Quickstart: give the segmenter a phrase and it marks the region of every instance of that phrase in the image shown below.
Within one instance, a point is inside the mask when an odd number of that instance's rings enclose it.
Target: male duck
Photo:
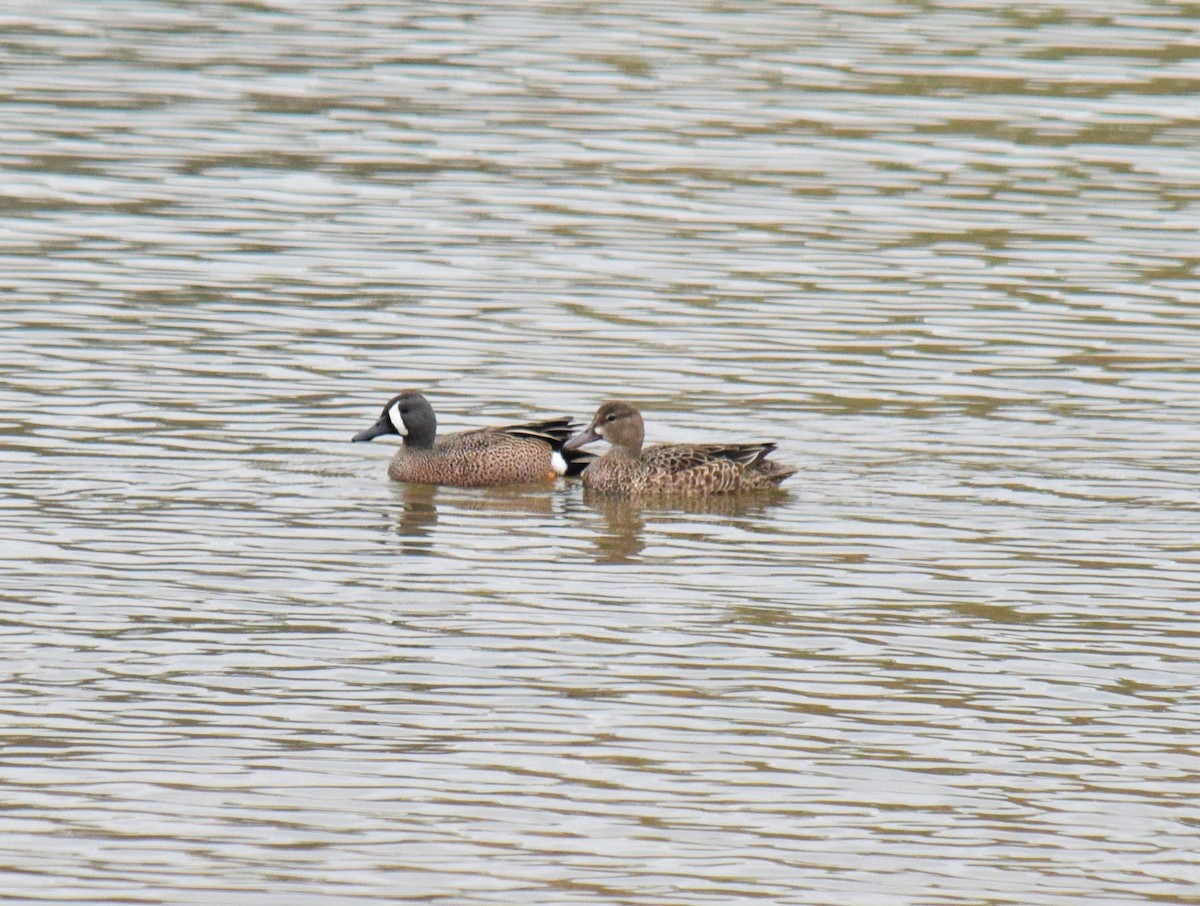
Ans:
[[[600,439],[610,442],[611,449],[583,469],[582,478],[585,487],[593,491],[629,494],[671,494],[690,495],[719,494],[773,488],[798,471],[765,458],[777,447],[775,443],[727,444],[662,444],[643,449],[644,427],[642,416],[632,404],[620,401],[609,401],[602,404],[589,425],[566,442],[563,449],[569,452]]]
[[[433,408],[421,393],[415,390],[405,390],[388,401],[375,424],[354,436],[353,442],[369,441],[386,433],[403,437],[403,444],[389,464],[388,473],[391,480],[468,487],[489,486],[547,481],[564,474],[579,474],[591,458],[588,454],[562,454],[563,443],[578,426],[572,419],[565,417],[530,423],[465,431],[438,438],[436,417]]]

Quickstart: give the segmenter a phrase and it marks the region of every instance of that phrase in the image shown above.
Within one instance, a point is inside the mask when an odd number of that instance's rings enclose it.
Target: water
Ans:
[[[1173,4],[740,4],[163,3],[131,0],[7,9],[0,58],[0,211],[3,655],[0,863],[6,897],[28,901],[174,903],[354,902],[732,904],[1193,902],[1200,881],[1197,428],[1196,10]],[[424,388],[447,430],[591,410],[616,395],[643,407],[651,440],[773,439],[800,470],[783,497],[652,509],[587,500],[578,485],[488,491],[389,485],[386,443],[348,444],[393,392]]]

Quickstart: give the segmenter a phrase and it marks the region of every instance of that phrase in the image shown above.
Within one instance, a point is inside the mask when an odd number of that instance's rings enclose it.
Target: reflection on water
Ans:
[[[862,2],[675,4],[274,3],[64,2],[6,8],[0,190],[0,427],[4,685],[0,686],[3,885],[14,899],[168,903],[435,900],[459,904],[1076,903],[1195,900],[1200,663],[1196,636],[1198,383],[1194,8],[1137,0],[1103,6]],[[778,497],[644,505],[586,497],[578,483],[494,491],[395,485],[384,478],[391,449],[346,442],[399,386],[425,386],[456,430],[567,413],[586,420],[603,398],[631,398],[647,413],[654,442],[777,439],[780,460],[802,468]]]
[[[398,484],[399,492],[395,495],[399,498],[398,517],[395,524],[395,531],[401,540],[401,550],[407,555],[423,555],[431,553],[433,549],[433,542],[430,536],[437,523],[438,513],[435,499],[439,488],[433,485],[413,484]]]
[[[533,517],[540,522],[546,522],[562,509],[551,490],[543,486],[524,486],[462,489],[435,485],[388,482],[388,487],[380,492],[382,504],[393,514],[395,531],[404,553],[418,555],[431,553],[435,546],[440,507],[457,516],[466,516],[469,521],[500,520],[499,524],[521,517]]]
[[[585,491],[576,481],[560,480],[555,488],[538,487],[460,488],[390,482],[382,489],[375,505],[386,513],[399,543],[398,550],[407,555],[426,556],[437,552],[439,519],[444,512],[452,523],[445,527],[446,544],[460,544],[457,532],[471,525],[512,526],[523,522],[553,532],[567,520],[588,510],[600,518],[583,523],[595,549],[595,563],[636,562],[644,547],[647,521],[657,524],[660,530],[681,519],[673,533],[684,539],[698,527],[754,530],[754,526],[769,518],[772,508],[789,502],[790,493],[780,490],[696,497],[661,495],[633,498]],[[453,550],[441,552],[451,557],[462,554]]]
[[[597,563],[618,563],[635,561],[644,550],[647,519],[669,524],[674,516],[686,520],[681,528],[686,538],[689,526],[702,525],[710,529],[721,526],[752,528],[758,520],[768,518],[773,505],[781,505],[789,499],[789,493],[780,489],[738,494],[693,497],[664,495],[632,498],[583,490],[582,498],[586,505],[601,517],[604,526],[594,533]]]

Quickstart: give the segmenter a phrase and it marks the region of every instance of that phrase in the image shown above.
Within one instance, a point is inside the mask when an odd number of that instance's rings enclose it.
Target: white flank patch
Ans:
[[[559,451],[553,450],[551,454],[551,463],[553,471],[558,475],[564,475],[567,470],[567,464],[564,458]]]
[[[399,403],[395,403],[389,410],[389,418],[394,427],[399,435],[403,437],[407,436],[408,432],[399,409]]]

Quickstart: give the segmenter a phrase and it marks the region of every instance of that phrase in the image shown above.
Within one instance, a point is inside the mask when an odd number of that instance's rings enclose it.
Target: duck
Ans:
[[[567,416],[527,423],[463,431],[438,437],[435,410],[422,393],[408,388],[389,399],[375,423],[352,437],[352,442],[366,442],[385,435],[399,435],[404,442],[388,465],[388,477],[394,481],[465,487],[479,487],[547,482],[563,475],[578,475],[593,457],[579,452],[564,455],[563,444],[579,426],[577,422]]]
[[[568,439],[563,449],[568,454],[598,440],[606,440],[612,448],[582,468],[581,479],[585,489],[596,492],[632,495],[663,494],[689,496],[714,495],[775,488],[798,470],[766,458],[778,446],[773,442],[746,443],[660,444],[643,449],[645,428],[641,413],[629,402],[609,399],[600,406],[588,426]]]

